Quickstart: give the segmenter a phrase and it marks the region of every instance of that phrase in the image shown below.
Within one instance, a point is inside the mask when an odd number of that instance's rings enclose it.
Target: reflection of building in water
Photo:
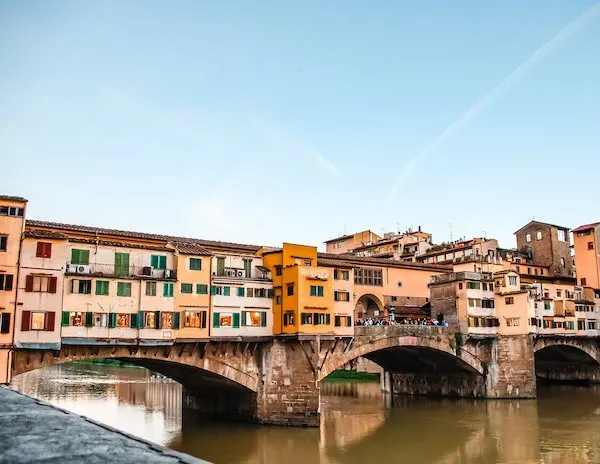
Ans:
[[[145,381],[135,382],[121,382],[115,384],[115,394],[119,402],[129,403],[138,406],[144,406],[148,412],[163,412],[166,420],[171,424],[181,425],[182,419],[182,385],[169,379],[149,379]]]

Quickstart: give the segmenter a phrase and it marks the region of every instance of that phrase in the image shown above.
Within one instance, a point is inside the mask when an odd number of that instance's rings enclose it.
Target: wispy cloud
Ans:
[[[281,147],[283,153],[296,156],[315,162],[319,165],[328,173],[338,178],[342,178],[342,172],[317,148],[305,142],[299,140],[271,124],[255,114],[249,112],[248,117],[252,124],[258,129],[273,143]]]
[[[464,113],[447,127],[440,135],[416,156],[409,160],[388,193],[387,204],[392,200],[399,186],[412,174],[418,163],[430,155],[448,139],[461,131],[476,117],[508,92],[543,60],[553,53],[563,42],[600,16],[600,1],[586,10],[579,16],[564,27],[496,85],[484,95]]]

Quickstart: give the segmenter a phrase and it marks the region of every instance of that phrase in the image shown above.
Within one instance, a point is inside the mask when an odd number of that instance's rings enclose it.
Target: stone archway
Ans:
[[[386,317],[386,312],[384,306],[380,299],[376,296],[372,294],[363,294],[358,300],[355,307],[355,319],[377,318]]]

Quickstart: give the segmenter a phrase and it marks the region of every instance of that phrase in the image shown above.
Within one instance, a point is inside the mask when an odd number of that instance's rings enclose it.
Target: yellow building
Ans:
[[[27,202],[24,198],[8,196],[0,196],[0,383],[6,383],[10,381],[11,350],[13,346],[14,339],[15,317],[17,297],[17,285],[19,270],[19,261],[21,241],[24,228],[25,209]]]
[[[600,289],[600,223],[594,223],[578,227],[573,230],[573,235],[577,276],[579,283],[583,286],[588,286],[596,289]]]

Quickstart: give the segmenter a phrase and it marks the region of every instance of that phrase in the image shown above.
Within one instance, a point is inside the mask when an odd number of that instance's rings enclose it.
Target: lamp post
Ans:
[[[389,319],[390,323],[394,323],[395,321],[395,309],[394,307],[390,307],[389,312]]]

